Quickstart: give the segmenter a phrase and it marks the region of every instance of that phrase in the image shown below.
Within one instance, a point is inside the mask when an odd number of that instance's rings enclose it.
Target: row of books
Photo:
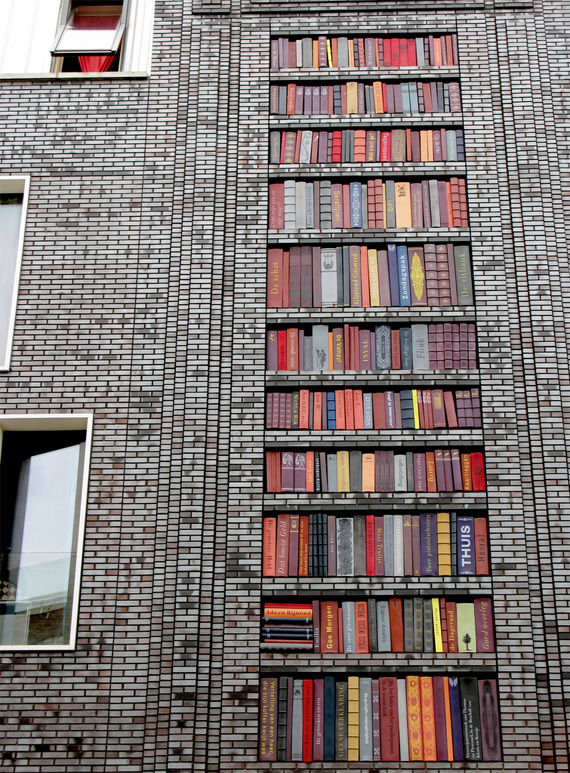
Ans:
[[[291,392],[271,392],[267,394],[266,413],[266,430],[358,430],[468,428],[482,427],[479,388],[462,390],[446,391],[439,389],[365,392],[359,389],[340,389],[325,392],[302,389]]]
[[[267,676],[260,680],[260,717],[259,760],[264,761],[361,761],[499,761],[501,757],[497,680],[470,676],[427,676],[412,675],[404,677],[386,676],[305,678]]]
[[[289,513],[265,517],[263,523],[263,577],[398,577],[485,576],[489,574],[488,531],[486,517],[439,512],[438,513],[337,516],[320,513],[301,514]]]
[[[268,250],[267,308],[403,307],[426,306],[467,306],[473,304],[470,250],[467,245],[425,243],[420,246],[412,246],[389,244],[383,249],[354,245],[338,247],[292,246],[288,249],[272,248]]]
[[[360,450],[326,451],[266,451],[266,471],[267,491],[272,493],[301,492],[421,492],[485,491],[485,482],[483,454],[479,452],[462,453],[457,449],[435,449],[431,451],[422,452],[383,450],[364,452]]]
[[[410,129],[376,130],[353,130],[317,131],[307,130],[270,132],[270,164],[281,164],[374,163],[398,163],[465,162],[463,129],[443,129],[416,130]]]
[[[376,179],[363,182],[355,181],[346,183],[317,180],[310,182],[303,180],[290,180],[269,184],[269,229],[278,231],[354,229],[461,228],[469,227],[465,181],[463,178],[452,177],[448,180],[438,180],[434,179],[412,182]]]
[[[490,598],[479,598],[464,602],[443,598],[408,597],[404,598],[393,597],[389,599],[343,600],[316,600],[311,603],[268,602],[264,604],[261,632],[262,650],[286,651],[301,650],[335,654],[402,653],[490,653],[495,651],[492,605]]]
[[[361,37],[357,38],[317,36],[298,39],[279,38],[271,40],[271,71],[294,68],[311,69],[344,68],[415,67],[438,66],[458,66],[457,37],[455,33],[448,35],[405,38],[393,38]]]
[[[436,323],[428,325],[417,324],[409,327],[375,326],[374,330],[348,325],[333,327],[326,325],[313,325],[307,328],[269,329],[267,333],[267,370],[272,371],[304,372],[309,371],[372,371],[405,370],[420,371],[458,369],[477,369],[475,323]]]
[[[441,113],[458,115],[462,112],[459,83],[455,81],[416,81],[389,83],[378,81],[371,83],[350,81],[346,83],[314,84],[291,83],[284,85],[270,85],[270,115],[303,115],[307,116],[326,115],[415,115]]]

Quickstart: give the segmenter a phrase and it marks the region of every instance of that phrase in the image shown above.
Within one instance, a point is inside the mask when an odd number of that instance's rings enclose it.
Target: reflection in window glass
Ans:
[[[0,464],[1,504],[0,537],[0,645],[56,645],[69,643],[83,464],[85,432],[7,432],[3,434],[2,457]]]
[[[0,364],[5,363],[8,358],[7,348],[13,313],[13,300],[14,288],[18,264],[18,249],[23,206],[22,208],[23,195],[19,194],[0,194]]]

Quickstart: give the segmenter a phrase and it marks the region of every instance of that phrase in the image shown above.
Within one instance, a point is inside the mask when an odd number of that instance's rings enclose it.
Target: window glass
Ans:
[[[33,645],[67,645],[70,640],[73,594],[77,556],[77,541],[80,513],[86,431],[21,432],[4,430],[0,463],[0,588],[2,592],[0,604],[0,646]]]
[[[12,325],[14,289],[18,272],[19,258],[20,230],[22,226],[23,194],[0,194],[0,366],[9,360],[8,344]]]

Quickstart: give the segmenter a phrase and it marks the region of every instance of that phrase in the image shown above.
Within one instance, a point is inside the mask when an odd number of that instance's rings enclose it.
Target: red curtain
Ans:
[[[104,30],[116,29],[119,21],[119,17],[115,15],[111,16],[79,14],[75,14],[73,25],[75,29],[90,30],[95,30],[99,29]],[[116,54],[112,54],[104,56],[79,56],[79,61],[82,72],[104,72],[108,70],[114,61]]]

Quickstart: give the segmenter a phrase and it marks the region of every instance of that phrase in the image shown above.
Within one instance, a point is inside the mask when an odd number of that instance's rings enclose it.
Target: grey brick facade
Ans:
[[[567,341],[570,324],[568,78],[570,9],[563,0],[489,0],[417,2],[274,2],[270,0],[156,0],[152,76],[0,79],[0,173],[32,176],[11,369],[2,374],[1,413],[94,412],[94,427],[77,646],[74,652],[0,653],[0,758],[6,771],[104,773],[264,770],[365,770],[368,763],[262,763],[257,761],[259,673],[471,672],[498,676],[504,760],[500,763],[381,763],[392,770],[570,771],[568,749],[570,670],[568,547],[570,387]],[[322,312],[265,311],[269,113],[269,37],[333,33],[394,34],[410,30],[416,33],[458,32],[476,306],[463,311],[394,311],[403,320],[466,319],[477,322],[488,495],[264,494],[264,388],[300,383],[294,374],[265,374],[265,324],[327,320]],[[371,655],[365,657],[259,653],[260,599],[273,595],[325,596],[402,590],[402,582],[367,579],[261,580],[263,512],[421,509],[427,506],[489,512],[492,577],[412,578],[406,589],[493,595],[497,644],[496,655]],[[345,374],[335,384],[411,383],[404,377]],[[460,385],[470,379],[463,374],[420,375],[414,383]],[[283,435],[267,433],[268,448],[281,447]],[[311,374],[303,382],[331,384],[330,376]],[[311,443],[309,432],[290,437],[302,448]],[[350,311],[350,321],[370,318],[368,311]],[[291,243],[289,235],[272,235],[270,244]],[[355,125],[346,117],[334,125]],[[320,244],[318,234],[303,243]]]

